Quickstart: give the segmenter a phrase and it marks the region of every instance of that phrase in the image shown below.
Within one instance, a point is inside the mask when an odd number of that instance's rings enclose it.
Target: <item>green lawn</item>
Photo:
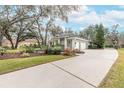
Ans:
[[[111,69],[106,77],[100,85],[99,87],[108,87],[111,88],[111,87],[115,88],[113,87],[118,88],[124,88],[124,49],[120,49],[118,50],[119,56],[116,62]]]
[[[42,64],[54,61],[66,58],[68,58],[68,56],[58,55],[47,55],[45,56],[39,56],[35,57],[23,58],[9,59],[4,60],[0,60],[0,74],[8,73],[9,72],[19,70],[21,69],[30,67]]]

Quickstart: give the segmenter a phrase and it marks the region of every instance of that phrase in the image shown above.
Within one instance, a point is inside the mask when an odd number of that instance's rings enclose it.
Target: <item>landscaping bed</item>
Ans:
[[[0,60],[6,59],[17,58],[22,58],[29,57],[40,56],[42,54],[34,53],[27,53],[31,56],[23,56],[23,54],[21,53],[5,53],[7,54],[0,55]]]
[[[16,49],[5,49],[4,47],[0,47],[0,60],[8,59],[15,58],[22,58],[31,57],[45,55],[62,55],[69,56],[73,56],[76,54],[74,53],[78,53],[81,51],[75,50],[71,50],[73,49],[68,48],[64,50],[63,51],[62,46],[58,45],[50,47],[46,46],[42,46],[38,48],[36,48],[29,46],[26,45],[22,46],[20,48]]]

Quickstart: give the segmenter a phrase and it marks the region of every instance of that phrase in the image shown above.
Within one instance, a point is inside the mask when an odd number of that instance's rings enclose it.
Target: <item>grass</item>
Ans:
[[[45,56],[39,56],[35,57],[23,58],[9,59],[4,60],[0,60],[0,74],[4,74],[10,72],[22,69],[34,66],[46,63],[58,60],[68,58],[68,56],[58,55],[47,55]]]
[[[116,62],[110,70],[109,72],[103,81],[100,85],[99,87],[114,88],[124,88],[124,48],[122,49],[120,49],[118,50],[119,56]]]

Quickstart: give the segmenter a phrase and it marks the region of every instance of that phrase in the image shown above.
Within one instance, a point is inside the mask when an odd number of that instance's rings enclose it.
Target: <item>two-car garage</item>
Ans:
[[[83,50],[88,48],[88,40],[87,40],[80,38],[75,38],[75,44],[74,42],[75,46],[74,44],[74,49],[79,49],[77,50],[83,51]]]

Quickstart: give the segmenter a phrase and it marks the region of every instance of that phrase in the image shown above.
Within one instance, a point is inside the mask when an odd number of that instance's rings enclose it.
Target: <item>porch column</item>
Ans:
[[[79,42],[79,51],[81,51],[81,42]]]
[[[72,49],[75,49],[75,39],[72,39]]]
[[[65,36],[64,41],[64,49],[68,48],[67,47],[67,38]]]
[[[58,38],[58,44],[60,44],[60,38]]]

